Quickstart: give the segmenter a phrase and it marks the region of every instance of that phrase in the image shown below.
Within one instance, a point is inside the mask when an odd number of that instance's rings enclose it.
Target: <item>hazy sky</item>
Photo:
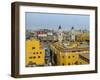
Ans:
[[[46,13],[38,13],[26,12],[25,15],[25,23],[26,29],[30,29],[34,30],[39,29],[53,29],[57,30],[59,25],[61,25],[63,30],[70,30],[70,29],[72,26],[76,29],[85,29],[89,30],[89,25],[90,27],[89,22],[90,21],[89,17],[90,19],[89,15],[82,15],[68,14],[54,14],[48,13],[50,14]]]

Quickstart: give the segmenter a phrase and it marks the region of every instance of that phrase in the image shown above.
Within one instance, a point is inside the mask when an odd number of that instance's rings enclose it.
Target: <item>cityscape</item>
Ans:
[[[90,57],[89,44],[90,41],[89,37],[90,37],[89,33],[89,29],[85,28],[84,29],[82,28],[78,29],[78,28],[74,26],[70,26],[68,30],[67,31],[67,27],[64,27],[64,25],[60,23],[60,25],[54,27],[54,30],[53,27],[46,27],[48,28],[43,27],[43,26],[39,28],[35,27],[37,29],[31,29],[27,27],[26,30],[26,58],[25,62],[26,62],[25,66],[28,67],[45,66],[62,66],[79,65],[86,65],[90,63],[90,60],[89,55]],[[29,20],[26,17],[26,27],[27,25]],[[48,18],[50,21],[49,17],[48,15]],[[50,16],[50,18],[52,14],[53,15],[52,13]],[[35,25],[35,23],[32,24]],[[50,26],[49,23],[48,26]],[[49,14],[44,14],[47,15]],[[56,24],[56,19],[55,22]],[[78,19],[77,21],[79,22]],[[66,16],[65,14],[64,16]],[[29,19],[31,19],[32,17]],[[52,19],[54,19],[53,17]],[[33,14],[34,16],[34,13]],[[42,21],[41,22],[42,24]],[[67,22],[66,23],[67,25]],[[45,24],[46,26],[46,23]]]

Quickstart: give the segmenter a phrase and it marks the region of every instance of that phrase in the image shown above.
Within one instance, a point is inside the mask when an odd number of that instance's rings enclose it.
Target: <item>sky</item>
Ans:
[[[84,15],[80,14],[82,15],[76,14],[60,14],[56,13],[58,14],[50,13],[38,13],[30,12],[26,12],[25,15],[25,23],[26,29],[32,30],[45,29],[50,29],[57,30],[59,26],[59,24],[62,28],[62,30],[70,30],[72,26],[76,29],[82,29],[85,30],[83,29],[89,30],[89,28],[90,24],[89,26],[90,16],[88,15]]]

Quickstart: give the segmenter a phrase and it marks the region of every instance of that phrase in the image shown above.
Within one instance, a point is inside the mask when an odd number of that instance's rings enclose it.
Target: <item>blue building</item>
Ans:
[[[44,50],[45,48],[45,61],[47,65],[50,63],[51,59],[50,55],[50,51],[49,47],[45,47]]]

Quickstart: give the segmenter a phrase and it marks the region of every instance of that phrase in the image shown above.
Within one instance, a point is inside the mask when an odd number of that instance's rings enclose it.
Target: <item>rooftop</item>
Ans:
[[[59,44],[58,42],[56,43],[55,43],[52,45],[56,47],[54,48],[58,48],[56,49],[62,52],[76,52],[89,51],[89,46],[87,46],[87,45],[82,47],[82,45],[79,45],[75,47],[68,47],[70,46],[64,47],[64,45],[63,44]],[[81,46],[81,47],[80,48],[80,46]]]

